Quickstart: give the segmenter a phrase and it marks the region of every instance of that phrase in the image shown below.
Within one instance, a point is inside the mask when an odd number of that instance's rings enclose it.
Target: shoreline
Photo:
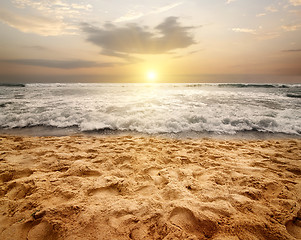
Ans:
[[[47,136],[46,137],[1,135],[0,140],[0,239],[49,240],[94,239],[202,239],[226,240],[241,239],[301,239],[301,226],[301,139],[271,139],[265,140],[193,138],[185,139],[154,136],[118,135],[89,136],[83,135],[61,136]]]
[[[177,139],[196,139],[209,138],[223,140],[252,140],[287,139],[301,139],[301,135],[293,134],[280,133],[276,133],[253,131],[243,131],[232,134],[219,133],[209,132],[194,132],[196,131],[173,133],[155,133],[151,134],[147,133],[143,133],[135,131],[126,131],[106,129],[101,130],[85,131],[81,131],[76,127],[61,128],[55,127],[33,126],[35,127],[30,127],[7,129],[0,128],[0,135],[17,136],[40,137],[47,137],[82,136],[92,136],[96,137],[109,136],[118,136],[155,137],[159,137]]]

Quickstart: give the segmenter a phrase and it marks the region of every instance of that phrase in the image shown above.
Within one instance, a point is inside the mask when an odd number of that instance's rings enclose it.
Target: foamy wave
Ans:
[[[177,133],[193,131],[198,132],[211,132],[223,134],[233,134],[243,131],[255,131],[275,133],[301,134],[301,104],[298,98],[288,97],[286,88],[257,89],[245,91],[240,91],[228,89],[212,88],[208,89],[192,88],[182,85],[176,88],[170,87],[174,85],[161,85],[151,86],[147,85],[87,84],[49,84],[47,85],[38,84],[23,88],[15,88],[10,91],[0,91],[0,111],[0,128],[19,128],[37,126],[45,126],[63,128],[76,127],[81,131],[94,131],[106,129],[125,131],[134,131],[151,134],[158,133]],[[299,94],[299,90],[293,87],[290,94]]]
[[[146,114],[135,114],[119,116],[109,115],[100,115],[92,117],[90,116],[77,115],[55,114],[50,112],[39,117],[37,115],[33,116],[29,113],[12,117],[0,118],[1,126],[5,128],[14,128],[38,126],[46,126],[63,128],[70,127],[78,127],[80,131],[94,131],[107,129],[125,131],[134,131],[151,134],[160,133],[176,133],[193,131],[196,132],[212,132],[222,134],[234,134],[243,131],[257,131],[275,133],[297,134],[301,134],[301,125],[291,125],[287,119],[280,117],[276,119],[265,117],[258,117],[251,120],[251,117],[239,118],[234,117],[218,118],[214,116],[208,116],[206,117],[198,115],[181,113],[177,117],[170,114],[166,114],[162,115],[157,113],[150,116]]]

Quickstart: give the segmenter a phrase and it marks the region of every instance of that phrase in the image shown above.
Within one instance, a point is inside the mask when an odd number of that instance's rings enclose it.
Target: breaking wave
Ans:
[[[219,85],[208,89],[198,88],[192,88],[180,83],[176,89],[169,84],[155,86],[132,84],[46,84],[27,84],[25,88],[15,88],[10,91],[0,89],[0,128],[4,129],[21,128],[40,126],[62,128],[76,128],[80,131],[103,131],[107,130],[128,131],[133,131],[150,134],[162,133],[201,132],[211,132],[219,134],[234,134],[244,131],[252,131],[301,135],[301,103],[298,97],[292,97],[292,94],[299,94],[297,89],[291,86],[287,88],[257,88],[251,87],[249,91],[240,91],[231,84],[226,90]],[[287,92],[289,88],[291,93]]]

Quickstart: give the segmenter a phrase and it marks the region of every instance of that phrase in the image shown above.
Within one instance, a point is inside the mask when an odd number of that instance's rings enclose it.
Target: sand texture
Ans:
[[[115,136],[103,137],[81,136],[55,137],[31,137],[1,136],[0,141],[0,240],[52,240],[102,239],[106,240],[147,239],[197,239],[236,240],[267,239],[272,240],[301,239],[301,140],[214,140],[210,139],[186,140],[136,136]]]

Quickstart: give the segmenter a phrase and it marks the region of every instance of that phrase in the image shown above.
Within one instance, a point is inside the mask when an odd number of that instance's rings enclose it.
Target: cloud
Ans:
[[[280,37],[280,33],[278,32],[264,32],[264,31],[260,33],[256,33],[256,39],[259,40],[265,40],[274,39]]]
[[[298,16],[299,17],[301,17],[301,9],[292,9],[287,12],[292,13]]]
[[[168,17],[151,31],[151,29],[146,27],[142,27],[136,24],[128,24],[123,27],[118,27],[110,23],[106,24],[101,28],[85,23],[82,24],[82,31],[87,34],[87,41],[92,43],[102,48],[102,53],[107,55],[108,53],[112,56],[120,57],[127,60],[131,57],[130,54],[161,54],[168,53],[172,50],[186,48],[196,43],[188,32],[195,27],[184,27],[180,25],[177,17]],[[158,31],[158,34],[153,33]]]
[[[286,31],[296,31],[301,28],[301,24],[291,24],[289,25],[282,25],[281,28]]]
[[[186,54],[182,55],[175,55],[174,54],[173,59],[177,59],[185,57],[192,55],[201,51],[204,51],[202,50],[193,50],[195,51],[191,51]]]
[[[177,2],[179,3],[175,3],[163,6],[164,7],[160,7],[150,12],[153,14],[161,13],[164,12],[169,11],[169,10],[174,8],[183,4],[183,2]]]
[[[256,34],[256,30],[255,29],[243,28],[232,28],[232,31],[241,33],[245,33]]]
[[[279,11],[276,7],[271,5],[271,6],[266,7],[265,10],[268,12],[278,12]]]
[[[123,16],[120,17],[113,21],[116,22],[114,23],[129,21],[133,20],[149,15],[162,13],[174,8],[183,4],[183,2],[178,2],[176,3],[170,4],[160,7],[148,12],[144,13],[142,11],[130,10]]]
[[[260,40],[265,40],[274,39],[280,36],[280,33],[278,32],[267,32],[262,29],[262,27],[258,27],[260,28],[256,30],[257,29],[241,28],[232,28],[231,30],[237,33],[242,33],[251,34],[253,35],[255,39]]]
[[[137,12],[133,10],[129,11],[126,15],[120,17],[113,22],[119,23],[117,22],[123,22],[137,19],[145,15],[141,12]]]
[[[289,0],[290,4],[294,6],[301,6],[301,0]]]
[[[22,47],[35,50],[42,51],[46,51],[50,50],[46,47],[38,45],[33,45],[35,46],[24,46]]]
[[[72,18],[76,16],[80,16],[84,14],[84,11],[89,11],[92,9],[92,5],[88,4],[84,4],[68,3],[64,1],[60,0],[42,0],[38,1],[34,0],[12,0],[12,1],[15,5],[16,6],[20,8],[31,8],[36,10],[40,12],[42,15],[51,16],[55,18],[61,18],[59,19],[68,18]]]
[[[35,66],[52,68],[67,69],[90,68],[97,67],[111,67],[122,64],[123,63],[99,63],[91,61],[75,60],[56,60],[36,59],[3,59],[5,60],[0,60],[0,62],[5,63],[10,63],[24,65]]]
[[[64,34],[75,34],[78,29],[78,27],[73,23],[80,20],[84,15],[85,17],[85,12],[92,10],[92,6],[88,4],[70,4],[60,0],[42,0],[38,1],[34,0],[11,0],[15,7],[23,9],[22,11],[10,10],[4,8],[0,9],[0,21],[6,24],[23,32],[29,33],[33,33],[44,36],[52,36]]]
[[[81,4],[71,4],[71,7],[74,9],[84,10],[88,11],[92,9],[92,5],[88,4],[85,5]]]
[[[125,53],[115,52],[110,50],[104,49],[106,50],[102,50],[101,54],[107,56],[115,57],[123,59],[130,63],[135,63],[144,61],[143,60],[143,59],[136,57],[133,56],[129,54]]]
[[[227,0],[226,3],[227,4],[229,4],[237,0]]]
[[[45,36],[52,36],[62,34],[70,34],[74,31],[73,27],[72,27],[60,20],[57,20],[41,16],[25,15],[20,15],[9,11],[4,9],[0,9],[0,21],[6,24],[23,32],[29,33],[33,33]]]
[[[288,50],[284,50],[281,52],[301,52],[301,49],[289,49]]]

